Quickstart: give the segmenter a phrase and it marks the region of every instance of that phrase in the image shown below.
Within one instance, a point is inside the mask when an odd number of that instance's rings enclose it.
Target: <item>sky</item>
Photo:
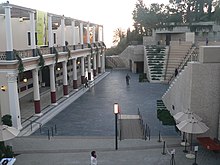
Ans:
[[[9,0],[10,3],[21,6],[39,10],[69,17],[85,21],[87,21],[104,26],[104,42],[108,48],[113,46],[113,38],[114,32],[117,28],[121,28],[126,31],[128,28],[132,28],[133,21],[132,17],[132,13],[135,8],[135,3],[136,5],[137,0]],[[163,3],[168,4],[169,0],[144,0],[144,5],[148,5],[152,3],[159,3],[159,4]],[[0,3],[5,3],[7,0],[0,0]]]

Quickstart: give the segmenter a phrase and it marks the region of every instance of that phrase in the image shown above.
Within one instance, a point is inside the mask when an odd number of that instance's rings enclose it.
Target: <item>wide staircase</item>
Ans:
[[[114,56],[106,56],[106,66],[112,68],[125,68],[126,66],[123,60],[117,55],[112,55]]]
[[[159,82],[164,81],[165,69],[166,64],[165,61],[167,55],[166,51],[166,47],[162,46],[152,45],[150,45],[145,47],[145,54],[147,63],[148,77],[149,81],[152,82]]]
[[[182,42],[180,43],[175,41],[171,41],[170,46],[168,59],[167,57],[167,64],[165,74],[165,79],[163,79],[167,82],[171,81],[170,80],[173,76],[175,72],[175,69],[179,67],[179,66],[190,51],[192,47],[192,43],[190,42]]]
[[[131,139],[141,139],[146,140],[150,137],[149,128],[146,123],[145,124],[142,118],[142,116],[140,113],[139,108],[138,111],[137,115],[133,115],[119,114],[118,122],[119,124],[119,138],[120,140]]]

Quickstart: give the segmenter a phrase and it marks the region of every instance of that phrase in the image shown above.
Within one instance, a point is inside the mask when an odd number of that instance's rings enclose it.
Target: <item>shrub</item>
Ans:
[[[11,115],[7,115],[9,114],[5,115],[2,117],[2,122],[3,124],[11,127],[12,126],[12,122],[11,117],[12,119]]]

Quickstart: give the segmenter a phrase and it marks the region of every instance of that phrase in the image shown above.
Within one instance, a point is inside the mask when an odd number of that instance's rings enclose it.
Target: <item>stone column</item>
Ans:
[[[85,65],[84,57],[81,57],[81,84],[84,84],[85,74],[85,66],[84,63]]]
[[[98,25],[98,42],[100,42],[100,27]]]
[[[72,39],[73,45],[76,45],[75,32],[75,20],[72,20]]]
[[[17,74],[15,73],[9,73],[7,74],[8,82],[8,107],[10,111],[10,115],[12,116],[12,123],[13,127],[14,127],[20,130],[22,128],[21,121],[20,109],[19,102],[18,92],[17,79]]]
[[[96,52],[93,56],[93,76],[95,77],[97,73],[96,72]]]
[[[56,100],[56,94],[55,79],[55,75],[54,70],[55,64],[51,64],[49,67],[50,71],[50,82],[51,96],[51,101],[52,105],[57,105]]]
[[[80,44],[83,45],[83,22],[80,22],[80,31],[79,29],[80,33]]]
[[[98,51],[97,56],[97,64],[98,74],[102,73],[101,72],[101,64],[100,53]]]
[[[33,80],[33,84],[34,92],[33,90],[34,96],[34,100],[35,114],[40,115],[41,115],[41,112],[40,99],[39,83],[38,74],[38,69],[33,69],[32,72]]]
[[[77,89],[78,88],[77,81],[77,67],[76,60],[74,57],[73,62],[73,89]]]
[[[95,28],[97,27],[93,26],[93,43],[95,43]]]
[[[90,24],[88,22],[87,27],[87,43],[90,43],[90,35],[89,26]]]
[[[64,53],[66,51],[65,42],[65,20],[64,15],[61,19],[61,44],[63,48]]]
[[[68,97],[68,87],[67,72],[67,61],[63,61],[62,63],[63,71],[63,92],[64,96]]]
[[[53,54],[53,44],[54,46],[53,42],[54,43],[53,39],[52,24],[52,15],[48,15],[48,37],[49,43],[50,53]]]
[[[102,42],[104,42],[104,27],[102,25]]]
[[[101,72],[103,72],[104,74],[105,70],[105,52],[103,51],[101,58]]]
[[[14,60],[15,58],[14,54],[13,53],[13,40],[12,33],[11,18],[11,8],[13,7],[9,6],[3,6],[5,9],[5,25],[6,33],[5,31],[6,37],[6,60]]]
[[[90,54],[87,56],[88,60],[88,80],[91,80],[91,55]]]
[[[30,18],[30,24],[31,28],[30,26],[31,32],[30,31],[31,35],[31,47],[33,54],[33,56],[37,56],[36,51],[36,44],[35,40],[36,42],[35,33],[35,24],[34,13],[36,12],[33,11],[31,12],[29,12]]]

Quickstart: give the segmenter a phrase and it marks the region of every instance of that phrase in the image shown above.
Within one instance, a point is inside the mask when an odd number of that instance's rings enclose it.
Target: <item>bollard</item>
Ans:
[[[170,163],[171,165],[175,165],[175,161],[174,157],[175,153],[175,149],[174,148],[171,152],[171,158]]]
[[[31,122],[31,132],[32,130],[32,120]]]
[[[51,136],[53,137],[54,136],[53,131],[53,127],[51,127]]]
[[[48,128],[48,140],[50,140],[50,133]]]
[[[158,142],[161,142],[161,135],[159,130],[159,137]]]
[[[40,133],[42,133],[42,127],[40,123],[40,127],[39,130],[40,128]]]
[[[165,140],[163,143],[163,150],[162,155],[166,155],[165,150]]]
[[[186,148],[187,144],[187,139],[185,139],[185,143],[183,152],[185,153],[189,153],[188,152]]]
[[[57,128],[55,123],[55,134],[57,134]]]

